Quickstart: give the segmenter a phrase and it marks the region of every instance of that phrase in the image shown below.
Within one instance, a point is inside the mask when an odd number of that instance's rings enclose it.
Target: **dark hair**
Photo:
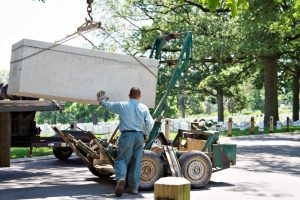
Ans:
[[[129,98],[134,98],[135,99],[140,97],[141,96],[141,92],[139,88],[137,87],[132,87],[130,90],[129,96],[131,97]]]

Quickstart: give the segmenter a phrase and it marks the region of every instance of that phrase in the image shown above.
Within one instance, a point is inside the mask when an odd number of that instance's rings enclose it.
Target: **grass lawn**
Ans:
[[[300,132],[300,127],[289,127],[289,129],[287,132],[286,127],[282,127],[282,129],[280,130],[276,130],[276,128],[274,128],[273,133],[277,133],[292,132]],[[250,135],[250,133],[249,129],[242,131],[239,129],[233,129],[232,132],[232,136],[246,136]],[[251,135],[253,135],[270,134],[269,129],[265,129],[264,131],[259,131],[258,128],[255,128],[254,134]],[[228,135],[228,131],[226,129],[224,132],[223,130],[220,134],[221,137],[226,137]]]
[[[24,158],[29,157],[29,147],[12,147],[10,151],[10,156],[12,159],[15,158]],[[38,148],[34,147],[32,151],[32,155],[33,157],[37,156],[41,156],[52,155],[52,148],[46,147],[40,147]]]

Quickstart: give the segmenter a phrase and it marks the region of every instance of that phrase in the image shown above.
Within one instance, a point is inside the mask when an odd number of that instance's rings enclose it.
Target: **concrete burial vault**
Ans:
[[[155,104],[156,89],[158,68],[159,62],[156,60],[138,57],[137,59],[142,62],[145,66],[138,62],[133,56],[92,50],[64,45],[60,45],[50,48],[54,44],[33,40],[23,39],[12,46],[11,66],[10,71],[8,93],[14,95],[34,97],[57,100],[93,104],[98,104],[96,97],[97,91],[104,90],[111,101],[127,101],[130,88],[134,86],[139,87],[142,92],[142,97],[141,102],[152,108]]]

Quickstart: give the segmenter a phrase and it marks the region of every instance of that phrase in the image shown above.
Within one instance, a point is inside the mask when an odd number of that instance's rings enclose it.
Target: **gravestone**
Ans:
[[[53,46],[53,43],[24,39],[12,46],[11,65],[9,79],[8,93],[13,95],[33,97],[91,104],[98,104],[96,97],[96,93],[100,90],[104,90],[111,101],[127,101],[129,91],[131,87],[140,87],[142,94],[141,102],[152,108],[155,104],[157,77],[159,61],[153,59],[137,57],[135,59],[133,56],[92,50],[64,45]]]

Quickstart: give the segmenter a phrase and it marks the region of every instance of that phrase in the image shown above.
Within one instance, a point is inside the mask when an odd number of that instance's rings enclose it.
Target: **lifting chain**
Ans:
[[[88,4],[87,8],[87,12],[90,19],[85,18],[86,22],[79,27],[77,29],[77,34],[81,35],[82,32],[88,31],[93,29],[100,28],[101,26],[101,22],[95,22],[93,21],[93,17],[91,16],[92,10],[92,6],[93,0],[87,0],[86,3]]]
[[[88,4],[87,9],[88,16],[90,17],[90,20],[86,20],[89,21],[93,21],[93,19],[91,15],[92,11],[92,6],[93,0],[87,0],[86,3]]]
[[[83,36],[83,33],[86,33],[98,28],[101,28],[101,22],[94,22],[92,17],[91,14],[92,10],[92,6],[93,0],[88,0],[86,1],[88,5],[87,8],[88,15],[90,18],[88,21],[87,18],[85,23],[83,23],[80,27],[79,26],[75,32],[59,40],[55,41],[53,45],[50,46],[25,57],[11,61],[11,63],[13,63],[21,61],[45,51],[53,48],[59,45],[78,37],[79,36]],[[89,41],[90,43],[92,42],[90,41]]]
[[[81,26],[77,28],[76,32],[61,39],[57,41],[52,45],[48,47],[30,55],[24,58],[15,60],[16,61],[11,61],[11,63],[14,63],[28,58],[59,45],[75,38],[79,36],[81,36],[87,41],[95,48],[99,50],[101,50],[99,48],[86,37],[82,34],[92,31],[92,30],[100,28],[110,37],[124,49],[126,53],[127,53],[132,56],[135,60],[148,70],[153,76],[157,77],[157,75],[150,70],[147,66],[132,54],[119,42],[108,32],[103,28],[101,26],[101,22],[97,22],[93,21],[93,19],[91,15],[92,11],[92,6],[93,0],[87,0],[86,3],[88,4],[87,8],[87,12],[90,19],[89,20],[85,18],[86,22],[81,25]]]

